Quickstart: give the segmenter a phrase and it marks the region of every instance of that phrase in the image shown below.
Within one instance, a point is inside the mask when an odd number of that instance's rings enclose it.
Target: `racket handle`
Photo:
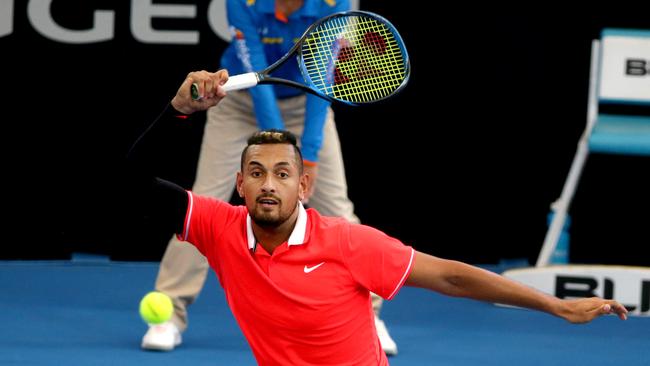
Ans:
[[[227,82],[223,85],[224,91],[229,91],[245,89],[253,87],[258,84],[258,80],[257,73],[253,72],[242,74],[230,76]]]
[[[223,85],[223,89],[227,92],[228,91],[245,89],[253,87],[258,84],[258,80],[257,73],[252,72],[250,73],[241,74],[229,77],[228,81]],[[202,98],[199,94],[198,85],[196,82],[191,85],[191,96],[193,100],[198,100]]]

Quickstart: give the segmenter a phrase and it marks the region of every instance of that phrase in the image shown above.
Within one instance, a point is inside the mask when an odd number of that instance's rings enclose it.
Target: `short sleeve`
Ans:
[[[209,197],[196,195],[188,191],[188,203],[184,226],[182,233],[178,235],[178,240],[187,241],[195,245],[200,252],[207,256],[207,251],[216,241],[228,227],[229,223],[234,220],[238,212],[237,208],[225,202]]]
[[[341,240],[341,250],[343,258],[352,276],[356,281],[369,290],[386,299],[392,299],[404,283],[411,271],[414,258],[414,249],[378,230],[364,225],[350,225],[347,240]]]

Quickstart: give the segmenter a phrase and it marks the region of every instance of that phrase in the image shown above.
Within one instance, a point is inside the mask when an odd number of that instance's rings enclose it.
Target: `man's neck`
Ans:
[[[259,226],[254,222],[252,222],[252,227],[253,233],[258,244],[261,245],[270,255],[280,245],[288,240],[296,225],[299,211],[297,208],[289,219],[277,227],[272,228]]]

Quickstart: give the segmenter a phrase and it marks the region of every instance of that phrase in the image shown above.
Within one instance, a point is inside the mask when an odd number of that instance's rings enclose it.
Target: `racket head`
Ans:
[[[377,14],[364,11],[347,11],[330,15],[313,24],[305,33],[300,44],[298,55],[298,63],[306,83],[320,94],[328,99],[352,105],[357,105],[378,102],[390,97],[402,90],[407,83],[410,75],[410,62],[404,42],[394,26],[389,21]]]

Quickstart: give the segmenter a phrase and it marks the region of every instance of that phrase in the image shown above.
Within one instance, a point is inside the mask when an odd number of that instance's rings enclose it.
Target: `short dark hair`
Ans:
[[[296,157],[296,162],[299,169],[299,173],[303,174],[303,159],[301,151],[297,144],[297,139],[295,135],[289,131],[277,129],[268,129],[255,132],[253,135],[248,138],[247,145],[242,152],[241,157],[241,170],[244,171],[244,164],[245,156],[249,147],[253,145],[276,144],[288,144],[293,146]]]

